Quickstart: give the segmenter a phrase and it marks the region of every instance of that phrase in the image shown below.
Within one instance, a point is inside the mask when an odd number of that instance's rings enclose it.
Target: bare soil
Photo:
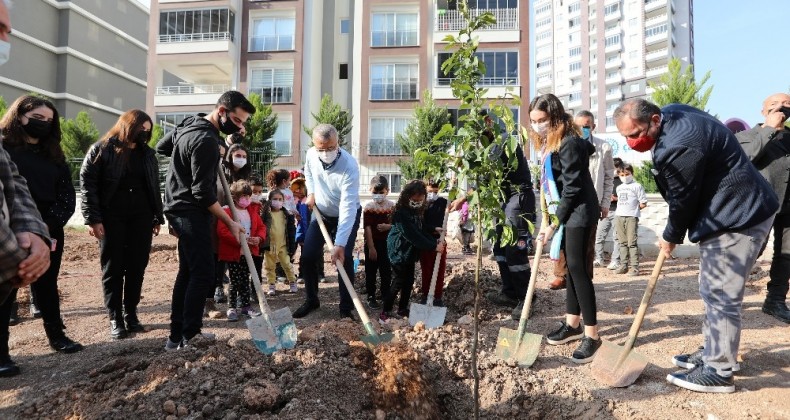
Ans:
[[[0,419],[50,418],[55,419],[137,418],[244,419],[272,418],[315,419],[462,419],[471,418],[474,409],[471,361],[472,326],[461,319],[472,312],[474,296],[474,260],[461,255],[458,244],[451,244],[445,298],[448,308],[445,327],[429,330],[397,320],[384,328],[394,331],[397,342],[369,351],[358,338],[365,332],[361,324],[337,320],[338,293],[334,271],[328,263],[325,270],[333,282],[321,284],[321,309],[296,323],[300,331],[297,348],[266,356],[257,351],[243,322],[231,323],[221,317],[204,320],[204,330],[218,335],[217,341],[197,340],[193,348],[167,353],[162,349],[167,336],[170,299],[177,263],[174,238],[163,234],[156,238],[144,285],[140,316],[148,331],[124,340],[112,341],[102,298],[97,244],[84,232],[69,230],[60,282],[63,315],[69,336],[87,346],[83,352],[70,355],[56,354],[48,347],[41,322],[30,318],[25,294],[20,295],[23,323],[11,327],[10,352],[23,371],[19,376],[0,380]],[[513,362],[498,360],[493,352],[500,327],[517,328],[509,309],[492,305],[482,297],[479,359],[481,416],[487,418],[619,418],[684,419],[790,418],[790,328],[761,312],[769,265],[763,262],[748,284],[744,305],[741,347],[742,367],[736,378],[737,392],[729,395],[700,394],[680,389],[665,382],[666,375],[675,370],[670,359],[673,354],[694,351],[701,342],[702,303],[697,292],[697,260],[679,259],[667,261],[635,348],[652,362],[633,386],[612,390],[592,379],[589,365],[577,366],[568,359],[575,345],[544,346],[534,366],[525,370]],[[596,267],[595,280],[602,338],[619,344],[624,341],[645,287],[653,260],[644,260],[642,277],[632,278]],[[527,331],[545,335],[563,318],[566,293],[547,289],[552,278],[550,260],[542,259],[535,310]],[[485,255],[480,292],[498,289],[498,269]],[[281,284],[282,293],[270,300],[273,308],[300,306],[304,292],[289,296]],[[362,287],[364,275],[357,274],[357,287]],[[368,310],[374,320],[378,313]]]

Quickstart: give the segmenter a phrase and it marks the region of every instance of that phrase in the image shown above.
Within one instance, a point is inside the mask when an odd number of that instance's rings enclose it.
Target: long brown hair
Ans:
[[[581,133],[574,123],[571,115],[565,112],[563,105],[555,95],[551,94],[545,94],[536,97],[530,102],[529,111],[537,110],[545,112],[549,118],[549,126],[545,139],[532,129],[531,124],[528,130],[529,134],[529,138],[533,141],[536,149],[540,150],[544,148],[549,152],[555,152],[559,150],[562,140],[569,134],[581,135]]]
[[[405,185],[402,190],[395,206],[395,211],[402,209],[406,209],[418,212],[421,216],[425,208],[424,204],[420,209],[412,209],[409,204],[410,198],[415,195],[420,195],[427,196],[426,185],[422,180],[412,180]]]
[[[19,119],[29,112],[40,107],[44,106],[53,111],[53,118],[50,124],[50,132],[46,137],[38,139],[40,145],[43,149],[47,158],[55,162],[61,163],[65,163],[65,157],[60,143],[62,138],[61,133],[59,113],[52,102],[45,98],[31,95],[23,95],[15,100],[8,108],[6,113],[0,122],[0,129],[2,132],[4,145],[11,148],[18,149],[31,147],[26,142],[27,135]]]
[[[105,148],[110,139],[115,138],[120,142],[122,146],[116,146],[116,153],[123,154],[125,149],[129,148],[130,144],[134,143],[140,133],[145,130],[143,128],[145,122],[150,122],[153,131],[153,121],[144,111],[137,109],[133,109],[123,113],[118,119],[115,125],[103,136],[101,140],[105,145],[101,146]],[[147,140],[144,142],[150,141],[151,132],[149,132]]]

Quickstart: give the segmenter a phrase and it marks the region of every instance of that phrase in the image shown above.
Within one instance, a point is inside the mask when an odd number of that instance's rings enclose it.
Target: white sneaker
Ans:
[[[298,278],[296,282],[296,283],[300,284],[304,284],[304,279],[302,278]]]
[[[279,282],[284,283],[286,280],[286,278],[284,277],[277,277],[277,282]]]
[[[297,293],[298,291],[298,287],[296,283],[291,283],[290,286],[290,293]]]
[[[271,296],[275,296],[276,292],[276,288],[275,285],[270,285],[268,291],[267,290],[267,295],[271,297]]]
[[[230,308],[232,309],[228,309],[226,313],[227,317],[227,320],[230,322],[238,321],[238,315],[236,309]]]
[[[613,261],[606,267],[610,270],[617,270],[620,266],[619,262]]]
[[[600,267],[604,266],[604,262],[602,260],[598,259],[596,259],[595,261],[594,259],[593,265],[596,267]]]

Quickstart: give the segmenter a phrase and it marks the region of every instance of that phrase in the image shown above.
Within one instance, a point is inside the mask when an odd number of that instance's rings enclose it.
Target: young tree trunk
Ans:
[[[479,324],[480,274],[482,263],[482,211],[479,202],[476,207],[477,225],[476,234],[477,250],[476,257],[474,297],[474,309],[473,336],[471,362],[472,374],[474,382],[473,392],[474,402],[474,419],[479,420],[479,374],[477,361],[478,357],[479,331]],[[480,186],[480,179],[475,179],[476,185]]]

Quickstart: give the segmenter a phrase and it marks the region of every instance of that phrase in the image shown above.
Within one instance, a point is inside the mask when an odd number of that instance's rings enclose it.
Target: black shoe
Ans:
[[[786,323],[790,323],[790,311],[784,301],[772,300],[766,300],[762,307],[762,311],[767,314],[770,315],[779,320]]]
[[[370,309],[376,310],[381,308],[380,304],[378,302],[375,297],[376,296],[368,296],[367,300],[367,304]]]
[[[492,303],[499,306],[515,307],[519,304],[518,300],[512,298],[506,295],[499,291],[493,291],[486,294],[486,298]]]
[[[712,393],[733,393],[735,390],[731,369],[719,370],[704,364],[688,370],[680,371],[670,374],[666,377],[667,381],[680,387],[694,391]]]
[[[303,318],[311,312],[319,308],[321,304],[317,302],[315,303],[307,301],[298,308],[292,314],[293,318]]]
[[[579,339],[584,336],[583,328],[581,324],[575,328],[570,327],[565,321],[561,321],[561,325],[558,329],[547,335],[547,343],[553,345],[557,345],[566,343],[570,341]]]
[[[225,303],[227,302],[227,298],[224,292],[224,287],[222,286],[217,286],[215,290],[214,299],[215,303]]]
[[[18,308],[18,302],[15,301],[12,305],[9,321],[9,326],[17,325],[19,323]]]
[[[443,307],[445,306],[442,300],[443,299],[435,299],[433,303],[434,306],[437,307]]]
[[[574,351],[570,360],[575,363],[582,364],[591,362],[594,358],[597,351],[600,347],[602,342],[601,338],[595,339],[585,336],[582,339],[578,347]]]
[[[410,313],[409,309],[399,309],[397,312],[397,316],[401,318],[408,318]]]
[[[10,358],[6,357],[0,360],[0,377],[10,377],[18,375],[20,372],[19,368]]]
[[[340,311],[340,319],[348,319],[352,321],[352,322],[356,322],[356,319],[352,312],[353,311]]]
[[[122,339],[127,338],[128,334],[123,322],[119,321],[111,320],[110,323],[111,329],[110,334],[113,339]]]
[[[677,355],[672,357],[672,363],[679,367],[687,369],[691,369],[697,366],[703,365],[703,353],[704,347],[700,346],[694,353]],[[740,369],[740,364],[736,362],[731,368],[732,372],[738,372]]]
[[[50,346],[56,351],[62,353],[68,354],[75,353],[81,351],[84,347],[79,343],[73,341],[63,334],[62,336],[49,340]]]
[[[131,332],[136,333],[145,331],[143,324],[139,320],[136,314],[132,313],[127,313],[124,317],[127,332]]]

